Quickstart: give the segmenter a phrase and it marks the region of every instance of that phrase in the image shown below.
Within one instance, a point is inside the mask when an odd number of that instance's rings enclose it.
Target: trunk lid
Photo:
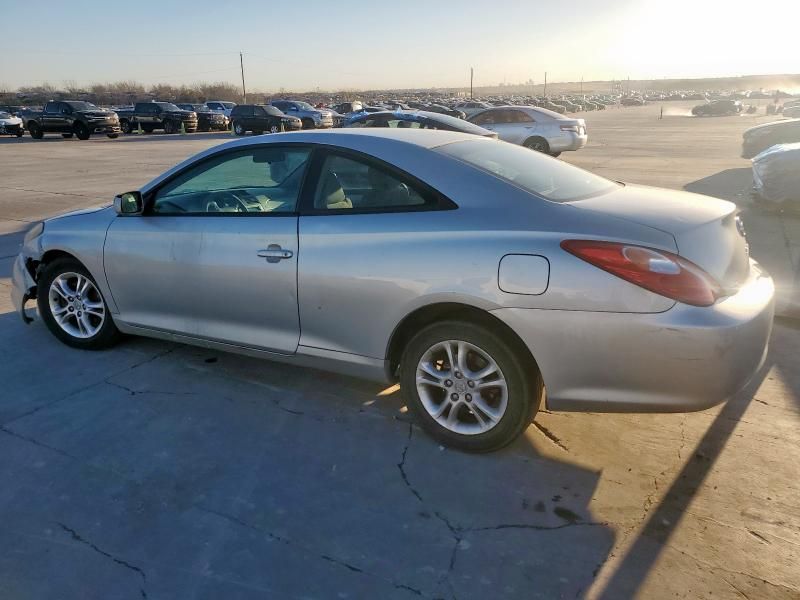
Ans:
[[[568,203],[578,208],[595,211],[640,224],[671,234],[675,239],[679,255],[695,263],[711,275],[727,290],[735,290],[749,275],[749,250],[741,223],[737,216],[737,208],[734,203],[692,193],[633,185],[626,185],[609,193]]]

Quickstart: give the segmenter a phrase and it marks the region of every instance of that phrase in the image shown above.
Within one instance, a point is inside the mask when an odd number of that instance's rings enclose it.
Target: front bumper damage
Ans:
[[[12,270],[12,284],[11,297],[14,308],[20,315],[24,323],[31,323],[34,319],[29,316],[25,310],[25,306],[28,301],[36,298],[36,283],[31,274],[25,262],[22,254],[20,254],[15,261]]]

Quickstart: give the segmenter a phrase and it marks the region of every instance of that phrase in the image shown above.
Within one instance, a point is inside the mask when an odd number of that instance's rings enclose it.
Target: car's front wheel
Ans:
[[[465,451],[486,452],[501,448],[516,439],[531,423],[538,406],[542,391],[542,380],[535,368],[525,366],[519,355],[500,337],[486,327],[462,321],[447,321],[426,327],[408,343],[401,361],[401,386],[409,408],[426,431],[442,443]]]
[[[241,123],[235,123],[233,126],[233,130],[236,136],[241,136],[245,135],[246,131],[246,130]]]
[[[45,267],[39,278],[37,292],[37,300],[39,312],[48,329],[62,342],[72,347],[89,350],[98,350],[109,346],[116,342],[120,334],[114,323],[107,305],[96,283],[90,274],[77,260],[70,258],[62,258],[54,261]]]

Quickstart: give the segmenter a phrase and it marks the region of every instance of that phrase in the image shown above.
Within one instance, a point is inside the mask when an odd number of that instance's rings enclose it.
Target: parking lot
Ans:
[[[192,347],[144,339],[128,339],[113,350],[99,353],[75,351],[57,342],[39,321],[24,325],[10,304],[10,270],[23,233],[33,222],[64,211],[109,202],[114,194],[134,189],[195,152],[233,138],[229,134],[133,135],[118,139],[0,138],[3,174],[0,190],[0,541],[0,598],[459,598],[800,598],[800,485],[796,474],[800,455],[800,324],[797,307],[800,255],[800,218],[757,211],[749,203],[750,162],[739,158],[742,130],[769,119],[762,114],[700,119],[686,116],[690,104],[670,103],[661,120],[659,105],[579,114],[588,124],[589,146],[561,158],[610,178],[697,192],[734,200],[741,206],[753,255],[775,275],[781,304],[767,363],[750,387],[723,406],[693,414],[637,415],[540,412],[523,438],[507,449],[488,455],[468,455],[439,447],[410,421],[397,388]]]

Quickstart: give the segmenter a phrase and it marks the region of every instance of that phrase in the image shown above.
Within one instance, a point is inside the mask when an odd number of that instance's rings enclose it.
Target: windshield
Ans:
[[[314,108],[309,104],[307,102],[297,101],[298,102],[294,102],[294,103],[299,109],[308,111],[309,110],[314,110]]]
[[[476,140],[452,143],[440,147],[435,150],[467,163],[532,193],[554,202],[567,202],[602,194],[613,190],[618,184],[569,164],[523,147],[504,142]]]
[[[271,105],[266,105],[262,107],[267,113],[267,114],[275,116],[284,116],[284,113],[279,109],[278,108]]]
[[[156,104],[160,107],[165,111],[177,111],[181,110],[175,104],[166,102],[158,102],[154,104]]]
[[[71,101],[65,103],[76,111],[100,110],[98,107],[91,103],[83,101]]]
[[[222,106],[226,109],[231,109],[236,106],[236,104],[231,102],[221,102]]]
[[[0,111],[0,119],[7,119],[11,118],[11,114],[8,114],[10,113]]]

